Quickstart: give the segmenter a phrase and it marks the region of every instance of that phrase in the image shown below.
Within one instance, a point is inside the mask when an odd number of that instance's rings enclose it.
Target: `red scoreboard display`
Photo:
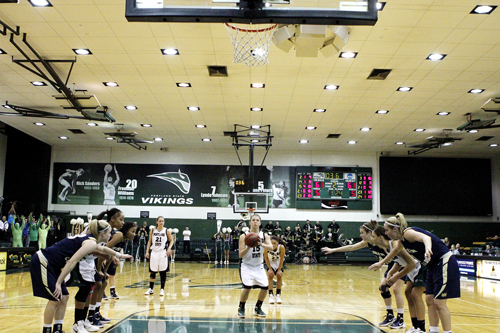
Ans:
[[[309,171],[298,171],[296,182],[297,186],[296,191],[296,199],[301,200],[320,200],[327,199],[362,200],[372,200],[372,193],[373,183],[371,168],[349,168],[337,168],[319,167]]]

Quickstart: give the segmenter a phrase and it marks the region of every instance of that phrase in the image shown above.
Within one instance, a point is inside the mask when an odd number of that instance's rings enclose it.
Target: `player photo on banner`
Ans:
[[[101,205],[180,206],[232,207],[237,183],[244,179],[249,167],[221,165],[177,165],[133,164],[78,163],[54,163],[52,203],[63,204]],[[289,189],[293,187],[295,167],[256,167],[254,187],[253,192],[269,193],[269,206],[275,208],[293,208],[294,204]]]

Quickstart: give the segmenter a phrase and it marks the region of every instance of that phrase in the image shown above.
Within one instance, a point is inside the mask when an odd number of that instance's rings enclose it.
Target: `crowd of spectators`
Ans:
[[[45,216],[41,214],[37,216],[31,212],[27,217],[16,212],[16,202],[13,202],[7,216],[2,216],[0,223],[0,243],[5,247],[33,247],[37,249],[46,248],[63,239],[66,238],[66,222],[62,219],[56,216]]]

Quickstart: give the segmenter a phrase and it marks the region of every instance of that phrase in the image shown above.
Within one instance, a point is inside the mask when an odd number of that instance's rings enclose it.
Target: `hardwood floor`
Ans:
[[[378,287],[382,272],[368,271],[366,266],[300,265],[288,264],[284,274],[284,285],[282,289],[282,305],[270,305],[267,298],[262,309],[267,313],[266,319],[253,316],[253,308],[257,298],[258,290],[252,290],[246,306],[246,319],[238,319],[237,310],[241,288],[238,264],[218,265],[203,263],[173,263],[167,278],[164,297],[159,296],[160,283],[158,276],[152,297],[143,295],[149,284],[148,263],[122,262],[116,276],[116,290],[121,299],[104,301],[101,306],[101,313],[114,320],[100,332],[187,332],[191,333],[202,332],[361,332],[406,332],[411,325],[408,309],[405,308],[406,330],[379,329],[378,324],[385,314],[385,308]],[[500,284],[488,279],[463,279],[461,283],[462,298],[447,301],[452,317],[453,333],[478,332],[500,332]],[[0,272],[0,333],[41,332],[43,322],[42,318],[46,300],[33,297],[29,271],[11,273]],[[74,296],[77,288],[70,288],[70,299],[64,323],[64,331],[70,333],[74,315]]]

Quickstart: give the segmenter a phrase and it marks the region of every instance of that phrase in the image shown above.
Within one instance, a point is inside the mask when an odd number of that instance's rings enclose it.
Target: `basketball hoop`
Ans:
[[[234,49],[234,56],[233,63],[243,63],[249,66],[259,66],[268,64],[268,56],[271,40],[278,25],[274,24],[266,28],[258,29],[252,29],[252,24],[246,25],[245,29],[225,22],[225,26],[230,36]]]
[[[255,208],[247,208],[249,218],[251,219],[252,216],[255,210]]]

